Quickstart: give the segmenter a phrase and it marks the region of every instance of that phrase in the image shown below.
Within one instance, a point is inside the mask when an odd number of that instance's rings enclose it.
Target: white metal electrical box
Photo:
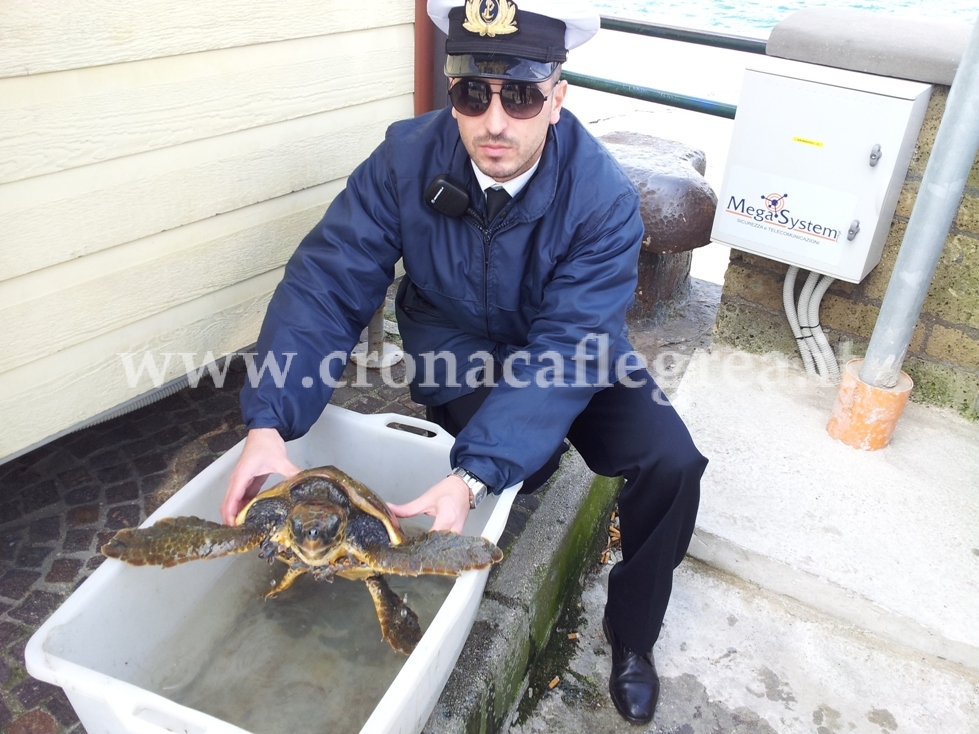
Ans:
[[[742,250],[854,283],[861,281],[879,261],[931,93],[931,85],[775,59],[763,59],[747,69],[736,115],[730,150],[712,230],[712,239]]]

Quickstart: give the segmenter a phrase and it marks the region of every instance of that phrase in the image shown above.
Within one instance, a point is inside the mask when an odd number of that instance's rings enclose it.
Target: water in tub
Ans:
[[[292,734],[297,731],[358,732],[407,659],[383,641],[371,596],[363,582],[337,578],[333,583],[318,582],[307,575],[272,600],[262,599],[273,578],[278,579],[286,567],[278,562],[271,568],[251,553],[240,556],[201,599],[198,609],[151,655],[135,683],[190,708],[204,712],[256,734]],[[454,577],[428,576],[413,578],[386,576],[391,587],[417,613],[425,632],[454,583]]]

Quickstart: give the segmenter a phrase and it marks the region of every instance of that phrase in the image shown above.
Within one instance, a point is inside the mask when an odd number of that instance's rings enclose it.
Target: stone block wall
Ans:
[[[971,420],[979,420],[979,155],[967,180],[963,198],[949,233],[902,369],[916,382],[911,396],[914,400],[953,408]],[[838,281],[831,286],[823,301],[819,320],[841,362],[864,355],[872,333],[944,110],[949,86],[935,86],[880,263],[862,283],[856,285]],[[748,351],[799,354],[782,308],[782,286],[787,265],[732,249],[715,330],[715,339]],[[800,275],[796,295],[805,279]]]

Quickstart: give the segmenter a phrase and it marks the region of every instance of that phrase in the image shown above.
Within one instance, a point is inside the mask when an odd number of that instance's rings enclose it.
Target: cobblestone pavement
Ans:
[[[24,667],[24,649],[31,635],[104,559],[97,549],[119,529],[138,525],[175,491],[246,435],[240,420],[238,394],[247,374],[241,361],[234,360],[221,387],[205,378],[195,388],[183,390],[153,404],[117,418],[65,436],[0,466],[0,730],[9,734],[85,734],[61,688],[30,678]],[[652,362],[663,349],[681,355],[707,343],[720,288],[694,280],[690,301],[663,323],[650,329],[633,329],[635,346]],[[390,413],[423,416],[423,408],[410,400],[407,388],[386,384],[375,371],[367,371],[368,379],[359,381],[352,365],[344,375],[346,384],[336,390],[331,403],[363,413]],[[506,547],[525,524],[536,504],[535,497],[519,495],[500,545]],[[656,375],[666,391],[680,373],[666,360],[666,374]],[[388,383],[403,384],[403,367],[394,367]]]
[[[97,549],[120,528],[136,526],[182,485],[246,435],[240,420],[238,394],[246,376],[241,360],[232,363],[223,386],[218,388],[208,379],[140,410],[61,438],[0,467],[0,723],[0,729],[11,734],[53,734],[84,731],[60,688],[32,679],[23,667],[24,649],[31,634],[103,560]],[[423,409],[409,399],[407,388],[390,387],[372,370],[368,384],[339,387],[332,402],[362,413],[392,413],[423,416]],[[353,368],[344,376],[349,383],[357,380]],[[403,377],[395,367],[391,376],[400,381]]]

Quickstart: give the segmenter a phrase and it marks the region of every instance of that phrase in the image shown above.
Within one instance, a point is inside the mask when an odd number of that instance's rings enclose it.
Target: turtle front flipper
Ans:
[[[457,575],[463,571],[485,568],[503,559],[503,553],[493,542],[477,536],[467,536],[447,531],[433,531],[400,546],[374,546],[363,551],[364,560],[379,573],[387,573],[395,575],[414,576],[425,574]]]
[[[247,551],[257,546],[266,534],[260,526],[244,525],[231,527],[192,516],[162,519],[150,527],[121,530],[100,549],[103,555],[123,561],[131,565],[158,565],[167,567],[193,560],[213,558]]]
[[[423,634],[417,616],[398,595],[393,592],[385,580],[380,576],[371,576],[364,580],[372,596],[384,639],[396,650],[405,654],[411,654]]]
[[[301,576],[308,572],[308,568],[301,565],[296,565],[289,568],[286,573],[278,583],[273,582],[272,588],[263,596],[266,600],[270,599],[287,589],[291,587],[294,582]]]

